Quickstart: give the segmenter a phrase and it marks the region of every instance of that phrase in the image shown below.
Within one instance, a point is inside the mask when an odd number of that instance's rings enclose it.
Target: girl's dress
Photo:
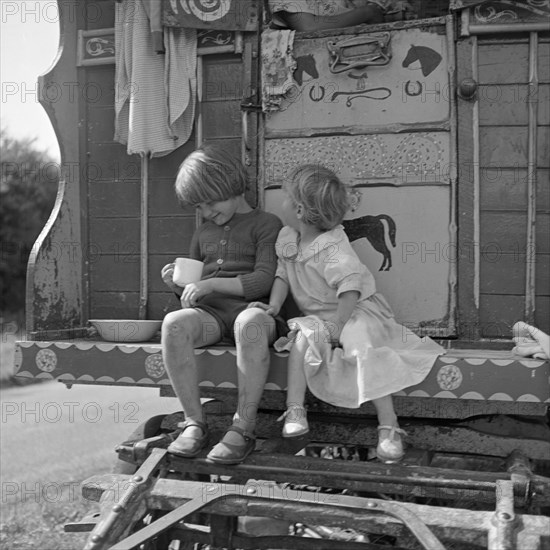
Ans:
[[[288,283],[296,303],[305,316],[288,320],[289,327],[297,331],[296,338],[306,337],[309,345],[303,365],[309,389],[319,399],[340,407],[357,408],[364,402],[392,394],[422,381],[429,373],[437,357],[444,353],[444,349],[429,338],[420,338],[408,329],[396,322],[390,307],[382,295],[376,291],[374,278],[352,248],[342,226],[320,235],[307,250],[299,250],[299,233],[291,227],[284,227],[279,234],[276,246],[278,265],[276,275]],[[360,296],[351,317],[342,330],[340,340],[342,348],[332,349],[326,322],[336,315],[339,295],[347,291],[358,291]]]

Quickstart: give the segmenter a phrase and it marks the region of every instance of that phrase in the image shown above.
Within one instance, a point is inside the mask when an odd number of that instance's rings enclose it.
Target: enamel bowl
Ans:
[[[91,318],[90,322],[97,331],[103,340],[114,342],[145,342],[151,340],[157,333],[160,329],[162,324],[162,320],[111,320],[105,319],[99,320]]]

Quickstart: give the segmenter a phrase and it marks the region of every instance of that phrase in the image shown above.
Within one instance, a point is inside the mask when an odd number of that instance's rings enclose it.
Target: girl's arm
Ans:
[[[266,311],[269,315],[274,316],[278,315],[289,291],[289,286],[287,282],[280,278],[276,277],[272,287],[269,304],[265,304],[261,302],[253,302],[248,306],[249,308],[256,307],[260,308]]]
[[[327,322],[327,329],[330,334],[331,343],[338,344],[340,335],[344,326],[350,318],[355,308],[360,295],[359,291],[349,290],[351,291],[346,291],[339,295],[336,315]]]
[[[269,309],[266,311],[271,315],[276,316],[280,311],[283,304],[288,294],[289,290],[289,286],[287,282],[280,278],[276,277],[272,288],[269,303]]]
[[[354,9],[340,14],[327,16],[317,16],[311,13],[299,12],[285,12],[281,13],[289,28],[301,32],[306,32],[344,27],[353,26],[363,24],[375,24],[384,22],[384,15],[380,7],[373,4],[363,7]]]

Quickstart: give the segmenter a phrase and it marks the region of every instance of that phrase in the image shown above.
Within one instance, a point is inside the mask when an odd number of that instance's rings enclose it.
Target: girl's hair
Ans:
[[[175,189],[178,199],[184,204],[195,205],[205,202],[223,201],[233,197],[241,195],[247,190],[247,174],[241,162],[220,148],[212,145],[206,145],[196,150],[187,157],[180,166],[176,180]]]
[[[294,169],[285,181],[283,187],[289,194],[295,204],[301,204],[304,210],[302,220],[306,223],[324,231],[330,230],[341,223],[349,205],[348,193],[346,187],[332,171],[320,165],[308,164]]]

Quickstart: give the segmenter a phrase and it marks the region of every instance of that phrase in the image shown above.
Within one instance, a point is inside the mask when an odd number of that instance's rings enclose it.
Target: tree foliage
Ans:
[[[58,182],[59,167],[46,153],[37,149],[33,139],[16,139],[10,136],[4,128],[0,133],[0,252],[0,309],[5,312],[17,312],[24,308],[26,268],[29,254],[35,241],[46,222],[54,205]]]

